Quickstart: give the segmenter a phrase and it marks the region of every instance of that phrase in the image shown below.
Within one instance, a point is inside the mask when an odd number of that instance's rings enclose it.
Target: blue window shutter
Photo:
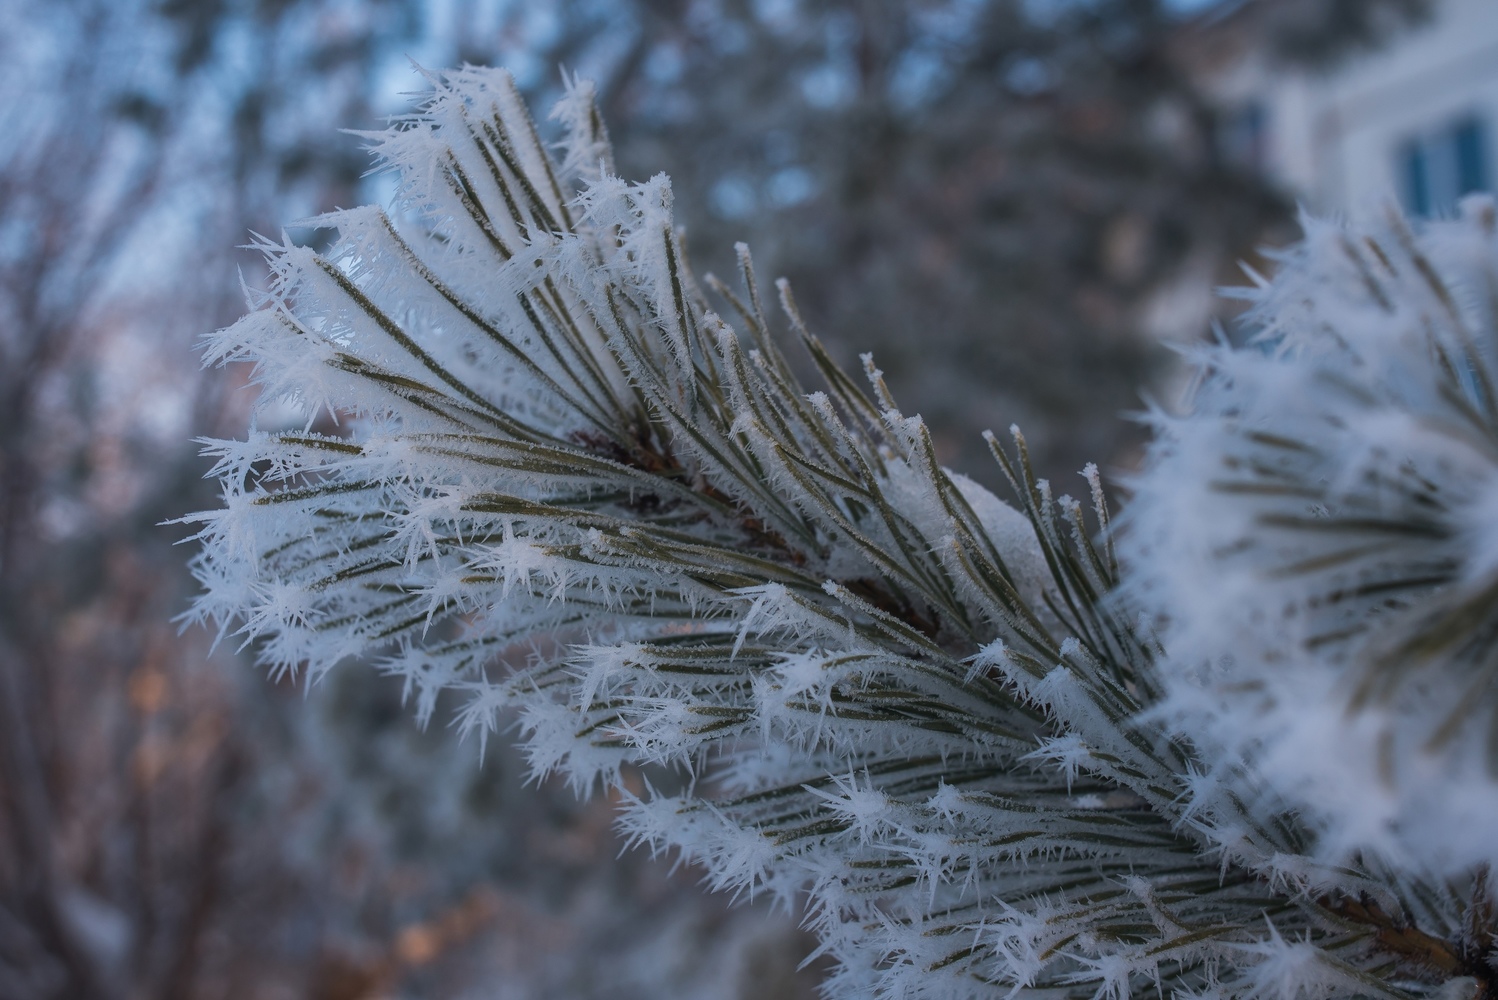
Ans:
[[[1430,189],[1425,151],[1422,143],[1417,140],[1412,140],[1403,145],[1400,156],[1403,191],[1407,210],[1413,215],[1422,216],[1430,215]]]
[[[1458,178],[1458,193],[1463,194],[1489,188],[1485,150],[1486,131],[1481,120],[1472,118],[1457,125],[1453,132]]]

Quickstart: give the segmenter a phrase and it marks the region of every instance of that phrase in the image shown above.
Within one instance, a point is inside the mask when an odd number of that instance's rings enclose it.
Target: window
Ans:
[[[1487,130],[1481,118],[1473,116],[1464,118],[1440,130],[1408,140],[1400,149],[1402,195],[1406,208],[1413,214],[1425,216],[1451,213],[1460,197],[1470,192],[1487,189],[1490,185]]]

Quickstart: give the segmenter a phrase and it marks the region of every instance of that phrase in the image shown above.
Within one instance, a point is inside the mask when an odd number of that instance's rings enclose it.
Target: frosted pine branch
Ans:
[[[864,385],[839,370],[806,327],[782,283],[774,316],[743,247],[737,285],[692,276],[663,177],[632,185],[613,176],[606,138],[586,85],[574,83],[556,116],[568,133],[558,158],[544,146],[506,74],[469,69],[438,77],[423,110],[372,141],[400,182],[396,219],[371,207],[316,219],[339,234],[328,253],[262,242],[273,277],[260,308],[209,340],[209,361],[252,360],[264,405],[288,397],[302,407],[307,429],[210,444],[224,506],[200,515],[197,617],[248,645],[272,671],[319,673],[353,660],[403,677],[423,721],[442,690],[460,695],[462,727],[483,737],[518,711],[532,767],[588,791],[619,787],[627,838],[699,862],[716,889],[769,894],[802,913],[836,963],[829,995],[949,998],[1025,994],[1118,999],[1145,990],[1195,997],[1420,996],[1478,971],[1486,889],[1346,857],[1326,864],[1312,826],[1243,792],[1253,775],[1195,731],[1167,731],[1178,680],[1130,609],[1107,597],[1118,582],[1105,499],[1092,469],[1085,506],[1033,478],[1022,436],[990,444],[1019,509],[940,465],[924,423],[899,411],[870,359]],[[647,763],[692,773],[687,792],[628,794],[621,769]],[[780,351],[783,329],[810,354],[823,385],[805,390]]]
[[[1492,199],[1475,195],[1459,220],[1430,223],[1417,232],[1393,212],[1379,224],[1352,228],[1307,220],[1307,241],[1286,258],[1280,277],[1251,293],[1254,341],[1247,350],[1209,350],[1201,360],[1206,380],[1187,416],[1159,418],[1150,470],[1138,481],[1126,551],[1134,563],[1131,594],[1166,625],[1168,697],[1159,710],[1208,752],[1249,761],[1234,793],[1267,809],[1295,807],[1317,833],[1317,856],[1334,863],[1372,851],[1401,869],[1454,877],[1498,859],[1498,655],[1498,571],[1494,499],[1498,476],[1498,245]]]

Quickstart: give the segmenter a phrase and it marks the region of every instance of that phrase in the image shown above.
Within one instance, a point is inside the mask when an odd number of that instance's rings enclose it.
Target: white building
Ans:
[[[1236,0],[1200,16],[1190,29],[1189,58],[1209,93],[1227,110],[1221,136],[1226,153],[1265,171],[1316,213],[1362,214],[1393,198],[1417,215],[1450,213],[1461,194],[1498,184],[1498,0],[1437,0],[1429,23],[1400,33],[1382,49],[1351,56],[1322,71],[1291,68],[1273,58],[1262,32],[1265,5],[1299,0]]]

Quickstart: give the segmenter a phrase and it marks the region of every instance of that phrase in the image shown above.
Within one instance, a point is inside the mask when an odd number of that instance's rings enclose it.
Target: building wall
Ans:
[[[1289,70],[1272,62],[1262,47],[1240,39],[1234,57],[1209,68],[1205,85],[1230,110],[1225,124],[1231,151],[1252,159],[1315,212],[1357,214],[1374,211],[1392,197],[1414,210],[1433,214],[1449,212],[1462,188],[1479,178],[1483,187],[1498,185],[1498,0],[1437,0],[1433,21],[1398,38],[1381,50],[1347,59],[1333,68],[1317,72]],[[1245,137],[1257,127],[1259,134],[1254,142]]]

